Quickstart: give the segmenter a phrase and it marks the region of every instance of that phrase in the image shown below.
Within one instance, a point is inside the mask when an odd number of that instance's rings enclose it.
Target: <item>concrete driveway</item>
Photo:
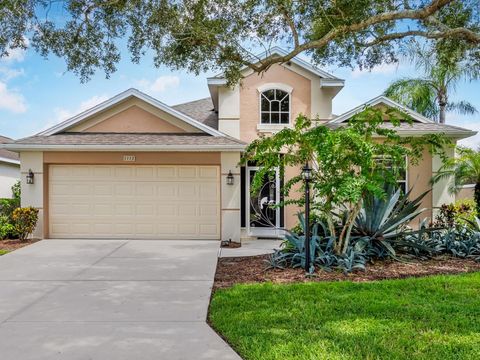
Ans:
[[[219,242],[211,241],[45,240],[0,257],[0,356],[1,360],[60,359],[136,360],[151,359],[236,359],[240,358],[206,323],[209,300],[216,266]]]

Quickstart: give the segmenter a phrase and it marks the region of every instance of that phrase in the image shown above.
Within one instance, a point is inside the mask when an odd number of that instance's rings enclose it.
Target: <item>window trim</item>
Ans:
[[[292,95],[293,88],[289,85],[278,83],[267,83],[257,88],[258,94],[258,117],[259,115],[257,130],[272,130],[292,125],[291,113],[291,109]],[[263,93],[270,90],[280,90],[286,92],[288,96],[288,123],[262,123],[262,97]],[[280,110],[278,114],[281,114]]]
[[[403,180],[397,180],[396,183],[399,184],[404,184],[405,188],[405,192],[406,194],[409,190],[408,186],[409,184],[409,180],[408,182],[409,176],[409,171],[408,164],[409,164],[408,160],[408,156],[405,156],[404,159],[405,163],[405,167],[404,172],[405,172],[405,176]],[[377,159],[388,159],[389,157],[384,155],[380,155],[375,157]]]

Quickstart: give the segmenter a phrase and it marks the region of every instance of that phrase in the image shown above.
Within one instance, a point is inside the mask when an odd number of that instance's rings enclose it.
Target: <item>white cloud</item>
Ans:
[[[459,141],[458,144],[464,146],[469,147],[474,149],[478,149],[480,146],[480,124],[478,121],[472,120],[471,121],[467,121],[460,123],[450,124],[453,125],[462,127],[479,132],[476,135],[469,138],[465,139]]]
[[[95,106],[104,101],[108,100],[108,95],[96,95],[80,103],[78,107],[74,109],[56,108],[54,109],[55,117],[54,123],[50,123],[50,126],[54,125],[54,124],[65,120],[81,113],[82,112],[87,110]]]
[[[0,66],[0,79],[5,82],[9,82],[8,81],[17,77],[22,76],[26,73],[25,72],[23,68],[17,69],[10,68],[8,67]]]
[[[160,76],[153,81],[148,80],[144,79],[138,81],[137,83],[140,88],[145,91],[151,91],[149,92],[159,93],[164,92],[169,89],[176,88],[180,85],[180,78],[177,76],[168,75],[164,76]]]
[[[43,131],[57,124],[93,107],[104,101],[108,100],[110,98],[106,95],[95,95],[88,99],[80,103],[80,104],[77,108],[71,109],[62,108],[58,107],[53,110],[54,114],[53,118],[48,121],[38,128],[36,131],[39,132]]]
[[[20,48],[7,49],[7,55],[1,58],[1,61],[6,63],[21,62],[25,59],[25,57],[28,47],[30,44],[28,38],[24,38],[23,41],[24,45],[27,47],[26,49]]]
[[[360,70],[359,68],[355,68],[352,72],[351,75],[353,78],[357,78],[362,76],[371,74],[382,75],[387,75],[392,74],[398,71],[400,66],[398,65],[400,64],[391,63],[393,64],[383,64],[376,66],[370,70],[365,70],[367,69]]]
[[[0,109],[7,110],[14,113],[22,113],[26,112],[27,108],[25,100],[22,94],[14,90],[9,89],[6,83],[0,81]]]
[[[21,62],[25,59],[26,49],[16,48],[15,49],[11,49],[7,50],[8,53],[9,54],[2,58],[3,63],[4,62],[9,62],[7,63],[16,62]]]

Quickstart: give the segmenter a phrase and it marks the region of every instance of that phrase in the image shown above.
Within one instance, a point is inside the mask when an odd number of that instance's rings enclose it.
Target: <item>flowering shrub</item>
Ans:
[[[31,207],[26,207],[24,208],[18,208],[14,210],[12,217],[14,224],[15,230],[18,234],[19,239],[22,241],[26,240],[30,234],[34,231],[38,220],[38,216],[39,210],[35,208]]]

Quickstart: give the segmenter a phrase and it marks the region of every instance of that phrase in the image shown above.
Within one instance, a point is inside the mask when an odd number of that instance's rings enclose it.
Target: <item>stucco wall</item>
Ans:
[[[229,153],[221,153],[221,184],[222,204],[221,215],[222,226],[221,240],[231,240],[236,242],[240,242],[241,233],[240,194],[240,169],[238,166],[240,159],[240,152],[233,152]],[[230,171],[231,171],[234,177],[234,185],[226,185],[226,178]]]
[[[260,86],[271,83],[279,83],[287,85],[293,88],[291,95],[291,109],[290,118],[292,122],[300,113],[311,116],[311,80],[280,65],[274,65],[267,72],[261,75],[256,74],[252,74],[244,78],[240,90],[240,139],[246,142],[251,142],[259,136],[257,126],[260,122],[260,95],[258,89]]]
[[[410,163],[407,170],[408,184],[407,183],[409,189],[413,187],[411,195],[411,199],[418,197],[419,195],[427,190],[432,188],[430,182],[432,175],[432,156],[426,148],[422,155],[422,159],[419,160],[418,165],[411,165]],[[411,225],[414,226],[418,224],[418,220],[428,217],[432,218],[432,207],[433,191],[430,191],[425,197],[420,207],[429,209],[423,213],[416,219],[411,222]]]
[[[475,185],[473,184],[469,185],[467,185],[463,186],[461,190],[456,194],[456,200],[465,200],[463,199],[473,200],[474,198],[474,189]]]
[[[98,126],[97,129],[103,129],[100,131],[125,132],[164,132],[164,128],[161,124],[167,122],[174,126],[180,128],[187,132],[199,133],[201,130],[139,99],[133,98],[122,102],[109,109],[96,114],[67,130],[70,132],[82,132],[87,131],[93,127]],[[161,120],[157,123],[153,120],[152,116]],[[105,124],[101,125],[100,124],[106,120]],[[118,124],[119,129],[115,128]]]
[[[189,152],[44,152],[44,163],[67,164],[125,164],[129,165],[136,164],[178,165],[220,165],[220,153],[216,152],[197,152],[193,153]],[[122,159],[124,155],[131,155],[135,156],[135,162],[126,162]]]
[[[21,206],[24,207],[31,206],[39,209],[39,217],[36,229],[33,234],[34,237],[43,238],[44,222],[44,185],[44,173],[43,152],[20,152],[21,172]],[[26,176],[30,169],[34,174],[34,184],[26,184]]]
[[[102,132],[125,133],[175,133],[186,132],[183,129],[168,122],[149,112],[142,109],[135,105],[119,113],[113,115],[109,118],[84,130],[84,132]]]
[[[12,198],[12,193],[11,188],[20,178],[20,169],[19,165],[4,163],[0,162],[0,198]]]

